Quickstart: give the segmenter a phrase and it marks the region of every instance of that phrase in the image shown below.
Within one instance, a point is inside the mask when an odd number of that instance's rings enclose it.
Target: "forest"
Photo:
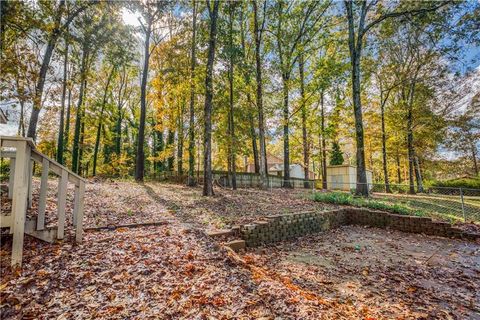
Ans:
[[[306,174],[314,171],[314,179],[325,180],[327,164],[351,164],[357,166],[358,193],[366,194],[366,170],[372,170],[374,182],[385,184],[408,184],[413,192],[421,190],[423,181],[478,176],[480,85],[479,51],[480,39],[480,5],[474,1],[261,1],[80,1],[61,0],[57,1],[1,1],[1,109],[8,117],[11,134],[33,138],[41,151],[85,178],[95,176],[142,179],[168,175],[185,176],[188,185],[195,185],[202,178],[204,195],[213,195],[212,170],[227,171],[235,188],[235,172],[244,172],[250,162],[264,183],[268,172],[267,155],[272,154],[283,159],[283,176],[288,187],[291,164],[299,163]]]

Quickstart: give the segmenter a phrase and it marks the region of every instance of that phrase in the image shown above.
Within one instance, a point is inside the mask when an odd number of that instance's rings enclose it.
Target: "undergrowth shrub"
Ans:
[[[439,181],[434,181],[427,183],[432,187],[442,187],[459,188],[480,189],[480,178],[458,178],[460,179],[455,179]]]
[[[1,161],[0,162],[0,181],[3,181],[8,180],[10,171],[10,160],[1,159],[3,160]]]
[[[386,211],[397,214],[408,215],[425,216],[424,212],[420,210],[415,210],[400,204],[396,203],[389,203],[379,200],[375,199],[355,197],[351,194],[342,192],[329,192],[327,193],[314,193],[313,200],[315,201],[334,204],[341,205],[348,205],[358,207],[364,207],[372,209]],[[385,201],[389,201],[386,198]]]

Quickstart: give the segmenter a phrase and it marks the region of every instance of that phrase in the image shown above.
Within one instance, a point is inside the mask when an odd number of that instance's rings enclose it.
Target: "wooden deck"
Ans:
[[[85,180],[57,162],[49,158],[37,150],[31,138],[0,136],[0,157],[10,159],[10,170],[8,188],[8,198],[12,200],[12,209],[10,215],[0,215],[0,228],[8,228],[13,237],[11,266],[21,265],[23,253],[23,241],[25,233],[45,241],[52,242],[56,239],[63,239],[65,234],[66,212],[66,205],[68,182],[75,185],[74,197],[73,226],[75,230],[75,240],[81,243],[83,235],[83,212],[85,185]],[[57,210],[58,222],[55,228],[45,228],[45,216],[48,176],[50,172],[58,176],[59,180],[57,196]],[[27,208],[32,206],[32,179],[34,162],[41,166],[41,179],[37,217],[31,219],[26,218]]]

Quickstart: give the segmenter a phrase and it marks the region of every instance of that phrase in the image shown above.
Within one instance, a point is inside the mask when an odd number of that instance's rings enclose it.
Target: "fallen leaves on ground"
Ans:
[[[0,255],[1,270],[0,293],[1,318],[48,319],[233,319],[346,319],[376,319],[402,316],[409,318],[433,315],[440,318],[453,317],[478,313],[479,296],[471,293],[479,286],[479,252],[467,247],[462,251],[458,241],[395,233],[374,229],[343,229],[275,246],[251,250],[244,255],[233,255],[206,236],[199,230],[250,222],[267,215],[328,208],[304,198],[304,193],[287,190],[264,191],[253,189],[233,190],[217,189],[213,198],[201,198],[201,189],[172,184],[152,183],[139,184],[125,181],[92,181],[87,184],[85,203],[85,227],[109,226],[166,220],[166,225],[85,232],[84,242],[78,245],[68,241],[50,244],[26,237],[23,270],[9,268],[11,242],[3,240]],[[55,182],[50,180],[47,205],[47,221],[53,225],[56,219]],[[405,243],[412,243],[428,253],[405,250]],[[67,216],[70,224],[73,198],[70,194],[67,203]],[[34,189],[34,205],[28,215],[34,215],[37,193]],[[454,300],[446,294],[454,289]],[[292,258],[292,252],[305,252]],[[441,259],[450,261],[445,268]]]
[[[346,226],[325,233],[304,237],[296,241],[284,242],[262,248],[255,249],[244,256],[244,260],[276,274],[296,286],[320,296],[328,301],[342,305],[352,305],[357,310],[363,310],[366,316],[381,319],[401,318],[410,319],[472,319],[480,317],[480,245],[475,243],[374,228],[367,228],[359,226]]]

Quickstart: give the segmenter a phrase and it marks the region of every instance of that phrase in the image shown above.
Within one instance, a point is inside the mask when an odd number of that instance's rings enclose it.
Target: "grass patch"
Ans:
[[[355,197],[352,194],[340,192],[331,192],[327,193],[314,193],[313,200],[315,201],[334,204],[341,205],[346,205],[358,207],[364,207],[372,209],[386,211],[397,214],[407,215],[424,216],[426,215],[424,211],[410,208],[404,205],[396,203],[390,203],[375,199]]]

